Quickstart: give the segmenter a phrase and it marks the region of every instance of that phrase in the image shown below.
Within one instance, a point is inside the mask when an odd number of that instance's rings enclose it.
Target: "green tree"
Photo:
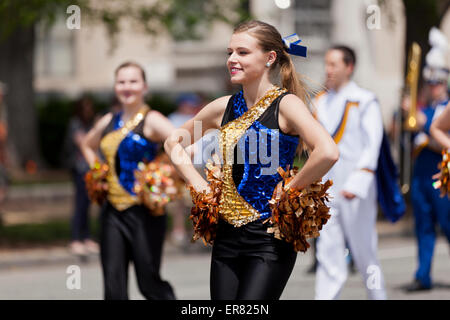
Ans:
[[[234,24],[248,17],[248,0],[232,0],[228,1],[216,0],[154,0],[150,1],[138,0],[119,1],[119,0],[1,0],[0,5],[0,81],[6,84],[8,92],[5,98],[5,102],[8,108],[8,120],[10,144],[10,150],[17,161],[16,165],[23,167],[27,161],[31,160],[43,165],[39,152],[37,114],[34,102],[33,75],[34,66],[33,62],[36,38],[35,33],[36,26],[40,24],[51,26],[58,16],[64,15],[69,5],[78,5],[82,14],[82,23],[102,23],[110,36],[112,50],[117,45],[116,38],[124,22],[130,23],[137,29],[153,37],[161,33],[168,33],[176,39],[185,39],[200,38],[203,31],[214,21],[222,21],[227,23]]]

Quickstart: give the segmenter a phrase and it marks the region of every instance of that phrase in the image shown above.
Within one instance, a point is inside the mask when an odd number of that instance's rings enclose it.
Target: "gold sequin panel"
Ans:
[[[239,227],[253,221],[257,220],[260,216],[259,212],[248,203],[238,192],[232,176],[232,168],[234,157],[234,149],[240,139],[248,129],[263,113],[272,103],[275,99],[288,90],[275,87],[270,90],[253,106],[240,117],[224,125],[220,130],[220,136],[221,138],[220,145],[224,163],[223,168],[223,182],[222,195],[219,204],[219,210],[221,218],[236,227]]]
[[[149,109],[147,106],[143,106],[136,114],[133,118],[126,122],[124,126],[105,135],[100,142],[100,147],[105,157],[110,169],[106,178],[108,183],[108,192],[107,199],[117,210],[122,211],[134,205],[139,203],[138,198],[127,191],[121,185],[115,169],[115,162],[116,154],[120,144],[130,131],[132,131],[144,118]]]

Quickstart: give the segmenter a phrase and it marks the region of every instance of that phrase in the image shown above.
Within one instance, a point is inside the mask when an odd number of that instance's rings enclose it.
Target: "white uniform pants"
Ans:
[[[356,198],[348,200],[339,195],[331,203],[331,217],[320,233],[316,250],[318,265],[316,276],[315,299],[338,299],[342,288],[348,276],[348,268],[345,255],[346,241],[349,247],[352,257],[359,272],[362,276],[366,287],[369,299],[386,299],[386,295],[383,275],[377,257],[377,243],[376,220],[377,215],[376,194],[372,189],[369,193],[369,199],[362,199]]]

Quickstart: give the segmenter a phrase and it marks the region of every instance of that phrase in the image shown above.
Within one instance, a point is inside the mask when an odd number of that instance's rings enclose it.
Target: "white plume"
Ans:
[[[429,67],[436,68],[447,68],[447,61],[448,41],[446,37],[440,30],[433,26],[429,33],[429,42],[432,47],[430,51],[426,54],[426,63]]]

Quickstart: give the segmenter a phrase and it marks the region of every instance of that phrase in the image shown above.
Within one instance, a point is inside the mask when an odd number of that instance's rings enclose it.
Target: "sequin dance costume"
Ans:
[[[263,98],[248,110],[242,91],[232,96],[229,101],[223,117],[220,131],[222,156],[224,161],[223,168],[224,176],[222,194],[219,207],[220,217],[216,238],[213,247],[211,269],[211,299],[279,299],[290,275],[296,260],[296,253],[290,244],[274,238],[267,230],[269,223],[262,223],[272,214],[268,202],[281,177],[276,171],[279,166],[283,167],[292,166],[300,137],[283,133],[278,126],[279,103],[286,93],[286,89],[274,87]]]
[[[128,299],[127,285],[129,260],[133,260],[138,284],[141,293],[148,299],[175,299],[174,291],[167,281],[162,280],[159,273],[163,243],[167,222],[167,216],[152,216],[149,209],[139,203],[137,198],[133,191],[134,177],[134,171],[141,160],[151,161],[156,155],[158,144],[145,138],[143,133],[144,119],[149,110],[146,105],[131,119],[125,123],[121,120],[122,112],[115,114],[103,133],[100,145],[100,149],[110,168],[107,178],[109,188],[106,203],[102,208],[100,240],[101,250],[101,259],[104,281],[104,293],[105,299]]]

